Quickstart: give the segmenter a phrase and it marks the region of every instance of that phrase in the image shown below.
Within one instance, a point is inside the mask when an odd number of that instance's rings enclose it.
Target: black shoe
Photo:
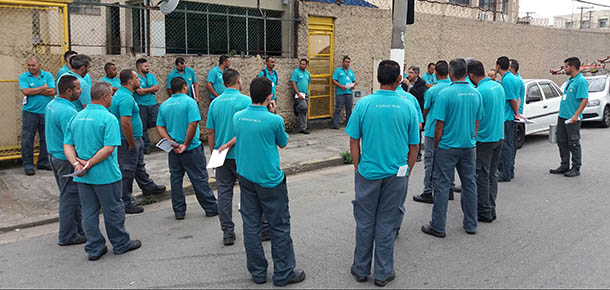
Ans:
[[[483,216],[478,216],[478,222],[487,223],[492,223],[494,219],[493,218],[489,219],[491,218],[481,217]]]
[[[272,238],[272,234],[271,230],[266,230],[268,231],[265,231],[261,233],[261,237],[263,242],[266,241],[270,241]]]
[[[264,284],[268,281],[266,279],[261,281],[258,281],[254,279],[253,280],[255,284],[260,284],[258,285],[263,284]]]
[[[144,195],[161,194],[166,192],[166,186],[162,185],[155,185],[155,186],[152,190],[148,191],[143,191],[143,195]]]
[[[462,188],[460,186],[456,186],[452,188],[452,191],[458,193],[462,192]]]
[[[332,129],[338,129],[341,127],[337,126],[333,126]]]
[[[443,238],[447,235],[444,233],[438,232],[434,230],[428,225],[424,225],[421,227],[421,231],[427,234],[440,238]]]
[[[311,133],[307,130],[302,130],[300,131],[299,132],[299,133],[303,134],[307,134],[306,135]]]
[[[498,182],[509,182],[512,180],[509,178],[500,178],[499,177]]]
[[[422,161],[422,157],[420,156],[419,155],[416,159],[416,162],[421,162]]]
[[[30,169],[24,169],[26,175],[29,176],[35,175],[35,170],[32,168],[28,168]]]
[[[475,235],[476,233],[476,229],[471,231],[472,230],[468,230],[464,228],[465,232],[470,235]]]
[[[357,280],[355,281],[362,283],[368,281],[368,277],[366,276],[358,276],[355,272],[353,267],[352,265],[351,272],[352,276]]]
[[[556,169],[551,169],[550,168],[549,173],[554,174],[563,174],[569,171],[571,169],[563,167],[561,167],[561,166]]]
[[[494,213],[496,212],[492,212],[492,220],[494,220],[494,222],[497,218],[496,214]]]
[[[211,213],[207,213],[206,211],[206,217],[213,217],[218,216],[218,212]]]
[[[128,214],[138,214],[143,212],[144,211],[143,207],[132,205],[134,206],[129,206],[125,207],[125,213]]]
[[[121,253],[115,253],[115,255],[121,255],[126,253],[137,249],[141,247],[142,244],[140,240],[132,240],[131,243],[130,247],[125,251]]]
[[[414,195],[413,198],[414,201],[424,203],[433,204],[434,201],[432,196],[424,193],[423,193],[419,195]]]
[[[184,220],[185,218],[185,216],[183,215],[181,216],[175,216],[175,219],[178,220]]]
[[[299,283],[305,280],[306,276],[304,271],[300,269],[295,269],[294,268],[293,273],[289,279],[283,284],[276,284],[274,281],[274,286],[280,287],[285,286],[290,284],[294,284]]]
[[[223,242],[224,246],[230,246],[234,245],[234,244],[236,237],[235,233],[232,233],[231,236],[223,238]]]
[[[51,166],[47,165],[45,166],[41,166],[39,165],[38,164],[37,169],[42,170],[52,171],[52,170]]]
[[[580,176],[580,172],[579,169],[577,169],[573,167],[572,169],[564,173],[564,176],[569,177],[575,177]]]
[[[87,242],[87,238],[83,235],[80,236],[80,237],[71,242],[67,243],[58,243],[59,246],[67,246],[83,244]]]
[[[396,231],[395,239],[398,239],[399,236],[400,226]]]
[[[149,148],[145,148],[144,150],[144,154],[147,155],[151,154],[151,149]]]
[[[375,279],[374,284],[375,285],[379,287],[385,287],[387,284],[395,279],[395,274],[393,271],[388,278],[384,280],[379,280]]]
[[[98,260],[104,255],[108,252],[108,248],[105,246],[101,253],[99,255],[95,256],[89,256],[88,259],[90,261],[96,261]]]
[[[454,191],[450,190],[448,197],[448,200],[452,200],[456,199],[454,197]]]

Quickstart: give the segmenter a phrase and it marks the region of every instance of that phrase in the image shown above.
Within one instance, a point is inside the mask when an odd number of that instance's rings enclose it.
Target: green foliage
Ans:
[[[343,159],[345,164],[352,164],[353,162],[351,154],[349,151],[347,151],[340,154]]]

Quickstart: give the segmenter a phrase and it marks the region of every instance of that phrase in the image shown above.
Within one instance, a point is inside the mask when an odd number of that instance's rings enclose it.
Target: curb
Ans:
[[[337,157],[335,158],[331,158],[324,160],[318,160],[310,161],[305,163],[287,167],[288,168],[282,168],[287,176],[294,175],[330,167],[340,166],[345,164],[342,157]],[[15,225],[0,227],[0,234],[18,229],[22,229],[44,225],[58,222],[59,218],[57,214],[55,216],[27,222]],[[144,198],[141,193],[133,196],[138,204],[144,202],[153,203],[170,199],[171,195],[169,189],[166,193]],[[189,195],[194,194],[191,184],[188,186],[184,187],[185,195]],[[210,186],[214,190],[216,190],[216,179],[210,176],[209,181]]]

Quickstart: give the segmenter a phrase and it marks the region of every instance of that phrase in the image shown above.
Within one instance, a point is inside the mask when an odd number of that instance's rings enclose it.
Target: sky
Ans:
[[[534,17],[543,18],[547,18],[558,15],[565,15],[573,13],[580,13],[578,7],[583,6],[589,7],[592,5],[577,2],[572,0],[519,0],[519,16],[525,16],[527,12],[535,12]],[[610,6],[610,0],[588,0],[586,1]],[[601,10],[610,9],[608,8],[597,6],[594,10]]]

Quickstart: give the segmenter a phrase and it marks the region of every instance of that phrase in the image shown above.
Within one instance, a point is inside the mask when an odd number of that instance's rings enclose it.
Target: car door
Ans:
[[[561,94],[556,86],[550,81],[543,81],[539,83],[545,99],[545,103],[543,107],[546,106],[545,110],[546,116],[542,118],[544,124],[540,129],[548,129],[551,124],[556,124],[557,120],[558,113],[561,100]]]
[[[526,85],[526,98],[524,106],[523,115],[528,119],[535,122],[530,124],[526,125],[526,135],[536,131],[540,130],[541,126],[540,123],[546,112],[543,94],[537,82],[533,81]]]

